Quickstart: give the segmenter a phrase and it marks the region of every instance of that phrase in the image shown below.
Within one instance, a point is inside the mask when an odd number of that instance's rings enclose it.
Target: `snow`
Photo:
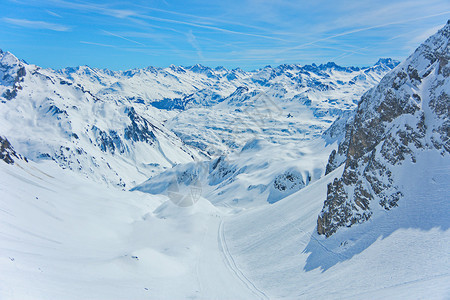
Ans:
[[[201,189],[201,194],[215,205],[225,206],[252,207],[278,201],[295,192],[324,175],[328,156],[332,149],[336,147],[336,144],[325,146],[325,141],[321,139],[299,143],[289,143],[282,146],[258,139],[248,141],[240,152],[221,157],[214,160],[196,162],[178,165],[149,179],[132,189],[152,194],[166,194],[170,192],[171,182],[175,181],[179,183],[192,184],[185,179],[196,178]]]
[[[1,185],[0,268],[0,295],[6,299],[80,299],[88,297],[94,299],[178,299],[183,298],[206,299],[323,298],[344,298],[349,299],[374,298],[444,299],[450,295],[449,272],[450,223],[445,212],[449,211],[448,184],[450,171],[446,158],[436,153],[423,153],[416,164],[409,164],[401,182],[409,192],[396,209],[387,214],[380,211],[371,222],[339,232],[327,240],[315,233],[317,215],[326,196],[326,185],[342,172],[342,167],[293,194],[274,204],[237,209],[214,205],[202,196],[195,205],[185,208],[176,206],[166,196],[116,190],[100,185],[67,170],[61,170],[54,162],[28,163],[17,161],[15,165],[0,164],[0,175],[5,183]]]
[[[398,207],[388,212],[379,208],[367,223],[340,230],[327,239],[316,233],[317,217],[327,196],[327,185],[343,173],[344,165],[324,176],[328,155],[342,138],[340,133],[362,93],[376,84],[395,63],[382,59],[372,68],[343,68],[331,63],[319,66],[282,65],[249,72],[221,68],[211,69],[198,65],[191,67],[150,68],[120,72],[80,67],[56,71],[25,64],[11,54],[2,52],[3,73],[14,77],[21,65],[27,70],[24,80],[17,83],[7,80],[1,82],[2,91],[20,83],[18,96],[0,103],[0,135],[5,135],[19,154],[29,157],[29,162],[16,158],[13,166],[0,162],[0,299],[309,299],[398,299],[450,299],[450,222],[448,217],[450,169],[448,158],[435,151],[416,152],[417,163],[407,162],[394,170],[394,177],[405,192]],[[150,142],[126,140],[124,130],[132,123],[131,107],[156,137]],[[171,193],[189,193],[194,184],[199,191],[191,206],[181,207]],[[157,109],[167,101],[181,105],[176,109]],[[341,115],[336,131],[321,135]],[[108,135],[114,147],[101,144],[103,135]]]
[[[155,108],[139,104],[133,105],[122,102],[100,100],[75,83],[67,84],[68,80],[61,77],[51,70],[43,70],[35,66],[23,64],[26,74],[18,95],[13,99],[0,104],[0,134],[6,136],[20,153],[30,159],[37,161],[46,159],[58,161],[61,167],[71,169],[98,182],[120,188],[133,186],[157,173],[178,163],[183,163],[206,157],[197,150],[185,145],[174,133],[164,127],[161,120],[166,114]],[[132,123],[129,111],[134,111],[141,125],[149,124],[156,139],[151,144],[141,140],[137,141],[127,138],[125,132]],[[114,144],[114,150],[107,146],[109,141]],[[142,132],[144,128],[137,128]]]
[[[410,163],[402,173],[401,183],[408,192],[396,208],[389,212],[380,210],[371,221],[348,229],[343,229],[327,239],[316,234],[317,215],[321,208],[326,197],[326,184],[332,181],[342,171],[342,167],[309,186],[273,205],[231,217],[226,221],[225,234],[229,240],[230,252],[235,258],[236,263],[255,285],[264,288],[265,293],[274,298],[310,298],[359,299],[363,298],[378,299],[382,298],[435,299],[449,298],[450,292],[449,278],[450,223],[446,212],[450,211],[449,191],[450,169],[448,159],[435,152],[418,158],[418,164]]]
[[[151,196],[140,193],[123,192],[102,187],[69,172],[61,170],[53,163],[19,163],[13,166],[1,164],[1,175],[6,181],[1,188],[1,197],[0,258],[0,296],[7,299],[78,299],[88,297],[94,299],[141,299],[150,297],[155,299],[192,298],[215,298],[219,297],[236,298],[253,296],[246,286],[235,279],[234,274],[224,262],[217,241],[217,233],[221,220],[228,212],[216,210],[209,201],[202,199],[193,207],[181,208],[173,204],[164,196]]]

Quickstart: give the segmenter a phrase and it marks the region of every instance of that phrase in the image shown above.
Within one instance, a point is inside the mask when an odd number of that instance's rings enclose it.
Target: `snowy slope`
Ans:
[[[67,170],[62,170],[53,162],[46,161],[38,163],[16,160],[14,165],[0,163],[1,191],[0,262],[0,294],[2,299],[186,299],[276,299],[280,298],[375,299],[446,299],[450,295],[447,248],[450,243],[449,220],[442,212],[449,210],[449,202],[440,200],[440,195],[448,192],[449,170],[441,168],[446,158],[435,155],[427,158],[427,164],[410,164],[409,171],[418,174],[417,178],[429,178],[427,187],[405,178],[404,182],[409,191],[404,201],[412,205],[401,206],[379,222],[369,223],[340,232],[327,239],[316,234],[316,217],[322,206],[327,184],[342,172],[342,167],[281,201],[269,206],[243,210],[231,210],[222,206],[215,207],[203,197],[193,206],[183,208],[174,205],[166,196],[116,190],[100,185]]]
[[[62,77],[51,70],[46,70],[20,61],[8,52],[1,52],[0,57],[1,76],[4,80],[1,85],[3,92],[0,105],[0,135],[5,136],[20,154],[34,161],[45,160],[54,160],[63,168],[71,169],[97,181],[120,187],[130,187],[160,171],[179,163],[192,161],[203,156],[195,149],[187,146],[172,132],[164,127],[160,120],[166,115],[158,109],[132,102],[107,100],[96,96],[82,85]]]
[[[286,144],[282,145],[272,144],[260,139],[256,139],[248,142],[239,152],[217,158],[212,160],[179,165],[155,176],[132,189],[153,194],[168,194],[175,183],[180,187],[189,187],[194,181],[202,196],[210,200],[214,205],[238,207],[252,207],[276,202],[314,182],[321,178],[325,172],[326,161],[331,149],[335,148],[335,144],[326,146],[324,141],[320,139],[308,142]]]
[[[448,135],[448,25],[363,97],[355,114],[352,110],[365,90],[375,85],[397,63],[382,59],[372,68],[344,68],[333,64],[304,66],[287,65],[250,72],[240,70],[212,69],[201,66],[157,68],[116,72],[85,67],[55,71],[26,64],[7,52],[0,52],[0,299],[7,299],[323,299],[448,299],[450,295],[450,223]],[[379,158],[380,142],[390,145],[384,165],[390,173],[377,168],[370,179],[390,175],[392,187],[402,191],[393,208],[388,211],[376,200],[370,208],[373,215],[356,226],[342,226],[326,237],[317,233],[317,218],[336,181],[343,180],[352,166],[364,175],[366,161],[360,157]],[[175,205],[174,195],[188,194],[192,197],[196,197],[190,206]],[[374,139],[354,141],[375,130]],[[206,153],[222,155],[209,160]],[[374,122],[380,115],[389,121]],[[131,191],[127,188],[146,180]],[[383,97],[392,93],[405,97]]]
[[[435,152],[420,158],[417,164],[408,163],[406,167],[409,174],[415,174],[414,179],[404,176],[401,182],[407,192],[398,207],[388,214],[384,214],[378,219],[347,229],[342,229],[327,239],[316,232],[316,215],[321,210],[327,191],[326,186],[342,173],[343,166],[320,180],[277,203],[229,218],[224,224],[224,234],[227,238],[230,252],[240,269],[254,285],[263,290],[270,298],[307,299],[447,299],[450,295],[449,249],[450,241],[450,223],[446,212],[450,211],[450,201],[442,195],[449,195],[450,168],[448,166],[448,159]]]
[[[95,184],[76,173],[60,169],[54,162],[28,163],[16,161],[14,165],[0,164],[0,175],[2,179],[0,205],[0,299],[7,299],[169,299],[197,298],[204,299],[222,298],[235,299],[243,298],[251,299],[256,296],[239,280],[224,262],[217,241],[217,231],[221,218],[228,213],[219,211],[204,198],[195,206],[181,210],[163,196],[149,196],[145,194],[126,192]]]

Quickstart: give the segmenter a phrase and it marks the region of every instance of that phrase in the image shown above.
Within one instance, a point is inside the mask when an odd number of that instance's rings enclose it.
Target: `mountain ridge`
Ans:
[[[62,167],[81,172],[87,176],[122,188],[131,187],[178,163],[184,163],[237,151],[258,132],[273,143],[283,143],[318,137],[341,112],[355,106],[354,99],[369,87],[374,85],[387,70],[378,66],[366,69],[337,67],[331,63],[324,67],[318,66],[307,71],[298,66],[267,68],[251,73],[238,69],[210,68],[198,65],[187,68],[174,66],[165,69],[150,67],[119,72],[82,66],[58,70],[44,69],[20,60],[11,53],[2,51],[0,55],[0,95],[3,129],[1,133],[8,139],[18,152],[32,160],[51,159]],[[276,118],[277,125],[266,123],[265,118]],[[254,109],[263,113],[257,116],[248,113]],[[54,134],[49,140],[46,130]],[[346,90],[341,93],[337,91],[342,87]]]
[[[448,63],[450,59],[450,22],[419,46],[414,53],[381,80],[379,84],[363,95],[352,121],[347,125],[345,140],[340,144],[339,148],[330,155],[327,173],[345,163],[343,176],[329,184],[327,198],[317,221],[317,233],[329,237],[342,227],[349,227],[357,223],[363,223],[372,218],[378,204],[386,211],[394,209],[404,195],[404,190],[397,183],[398,178],[402,176],[402,164],[410,159],[415,164],[420,152],[438,151],[442,156],[447,156],[450,152],[449,132],[450,126],[450,97],[448,93],[450,89],[450,67]]]

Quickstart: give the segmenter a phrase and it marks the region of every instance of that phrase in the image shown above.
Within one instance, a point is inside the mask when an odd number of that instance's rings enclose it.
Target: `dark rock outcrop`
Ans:
[[[14,164],[14,158],[18,159],[22,159],[26,161],[28,161],[24,158],[14,150],[14,149],[6,137],[4,137],[0,136],[0,160],[3,160],[5,163],[10,164]]]
[[[353,122],[346,127],[346,135],[339,148],[330,155],[327,170],[327,174],[346,161],[342,176],[328,186],[327,197],[317,222],[317,230],[319,234],[329,237],[341,227],[364,222],[371,218],[376,204],[385,210],[389,210],[397,206],[403,195],[401,188],[397,185],[393,170],[400,168],[405,160],[415,163],[417,151],[438,151],[443,155],[450,155],[449,135],[450,131],[449,109],[450,105],[450,63],[450,51],[449,47],[450,31],[450,22],[445,27],[426,41],[403,63],[383,78],[378,86],[367,92],[360,101]]]
[[[149,144],[153,144],[156,140],[156,135],[152,132],[158,128],[152,124],[144,118],[137,114],[134,108],[131,107],[126,109],[125,113],[127,113],[131,121],[131,125],[125,128],[125,132],[124,133],[125,139],[132,140],[135,142],[141,141]]]

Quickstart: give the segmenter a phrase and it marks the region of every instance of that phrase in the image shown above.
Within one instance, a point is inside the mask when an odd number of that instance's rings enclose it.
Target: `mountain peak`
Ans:
[[[392,69],[396,67],[400,62],[391,58],[381,58],[373,65],[376,66],[386,66]]]
[[[12,65],[16,65],[20,63],[20,60],[14,55],[8,51],[2,51],[0,48],[0,63],[2,64],[6,64],[12,66]]]
[[[211,70],[210,69],[209,67],[204,66],[200,64],[196,64],[193,66],[187,67],[185,68],[193,72],[197,73],[201,73],[207,71]]]

